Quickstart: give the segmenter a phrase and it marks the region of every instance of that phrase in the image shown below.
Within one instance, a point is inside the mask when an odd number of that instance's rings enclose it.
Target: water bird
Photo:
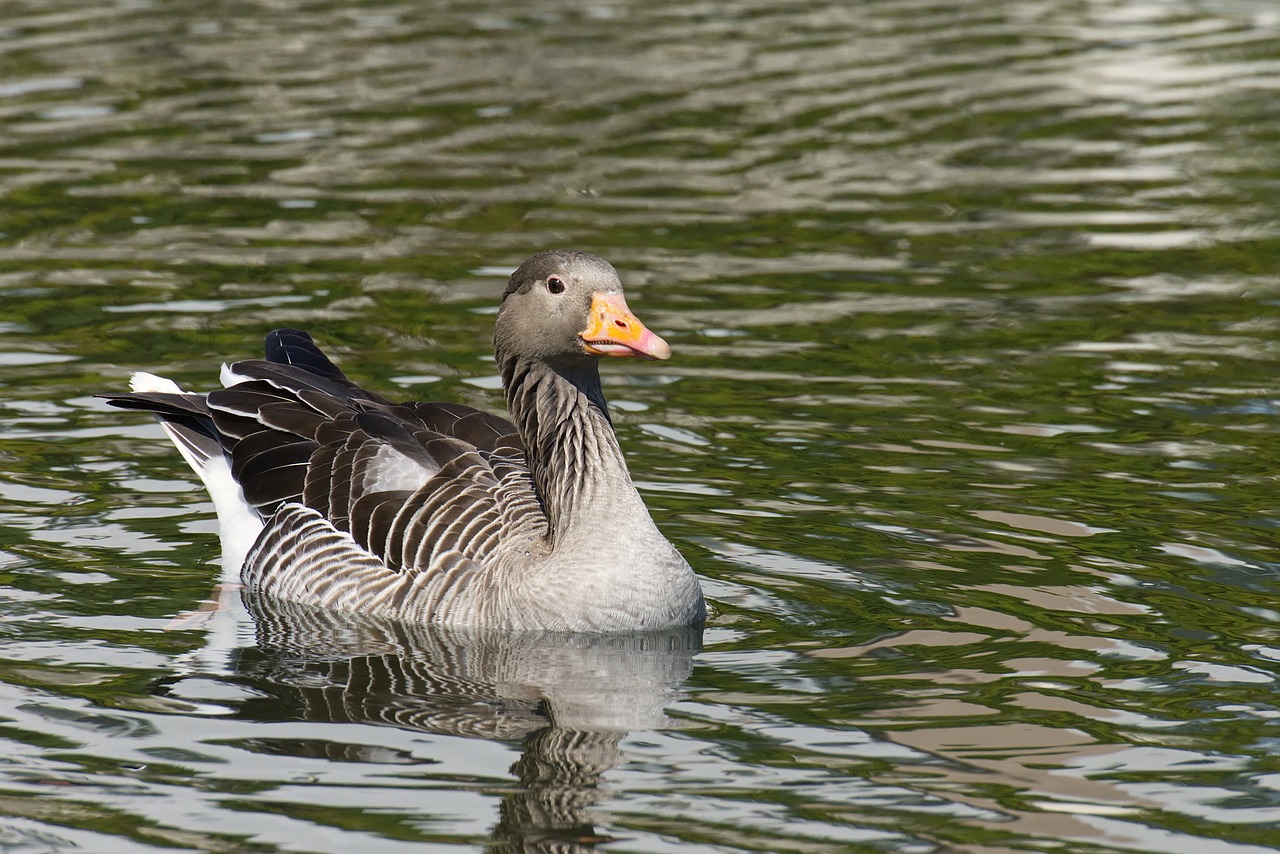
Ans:
[[[446,626],[584,632],[653,630],[701,623],[707,613],[699,583],[687,561],[657,528],[631,480],[601,388],[598,366],[601,357],[668,359],[671,348],[628,310],[619,276],[609,262],[588,253],[553,249],[531,256],[510,277],[497,316],[493,343],[511,420],[463,404],[432,402],[397,403],[353,383],[302,330],[278,329],[266,336],[265,358],[222,365],[222,388],[204,394],[185,391],[172,381],[146,372],[133,375],[130,393],[101,395],[114,406],[151,412],[206,486],[218,516],[224,569],[254,591],[309,605]]]

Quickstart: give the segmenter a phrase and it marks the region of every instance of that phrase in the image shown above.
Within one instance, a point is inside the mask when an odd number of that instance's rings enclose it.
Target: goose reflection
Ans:
[[[245,590],[240,595],[252,621],[253,642],[242,636],[250,623],[241,623],[242,641],[225,662],[231,678],[245,683],[261,696],[245,703],[241,713],[256,720],[298,720],[386,725],[432,733],[521,742],[521,756],[511,769],[519,783],[502,801],[494,840],[499,850],[582,851],[608,839],[592,830],[591,807],[608,796],[601,777],[626,759],[619,745],[630,731],[657,728],[667,723],[665,708],[675,701],[701,647],[701,627],[616,635],[464,631],[317,609]],[[287,750],[332,758],[413,761],[377,747],[337,746],[318,741],[307,745],[289,744]],[[332,756],[334,750],[378,751],[378,757]]]

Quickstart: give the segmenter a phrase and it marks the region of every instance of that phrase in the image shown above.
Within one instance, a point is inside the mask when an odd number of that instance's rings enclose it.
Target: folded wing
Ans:
[[[278,568],[287,566],[292,585],[318,590],[365,587],[364,595],[376,595],[375,587],[403,585],[394,575],[449,573],[462,585],[469,568],[485,562],[505,541],[534,541],[544,533],[546,520],[532,486],[523,448],[514,426],[504,419],[460,404],[397,404],[352,384],[300,330],[279,330],[267,338],[267,360],[239,361],[223,371],[230,385],[205,396],[152,392],[110,396],[112,404],[155,412],[163,423],[178,420],[182,435],[197,436],[207,457],[213,440],[219,443],[246,502],[267,524],[246,561],[245,573],[269,588]]]

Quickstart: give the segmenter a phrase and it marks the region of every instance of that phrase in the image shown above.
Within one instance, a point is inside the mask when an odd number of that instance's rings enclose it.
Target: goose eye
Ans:
[[[552,276],[547,279],[546,285],[549,292],[557,295],[563,293],[566,287],[564,281],[558,277]]]

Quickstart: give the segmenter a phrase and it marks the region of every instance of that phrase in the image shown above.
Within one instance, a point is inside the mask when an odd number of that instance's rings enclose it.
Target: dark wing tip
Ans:
[[[305,331],[289,328],[283,328],[271,331],[265,338],[265,359],[270,362],[297,366],[317,375],[334,379],[346,381],[346,377],[340,369],[329,360],[315,344],[311,336]]]

